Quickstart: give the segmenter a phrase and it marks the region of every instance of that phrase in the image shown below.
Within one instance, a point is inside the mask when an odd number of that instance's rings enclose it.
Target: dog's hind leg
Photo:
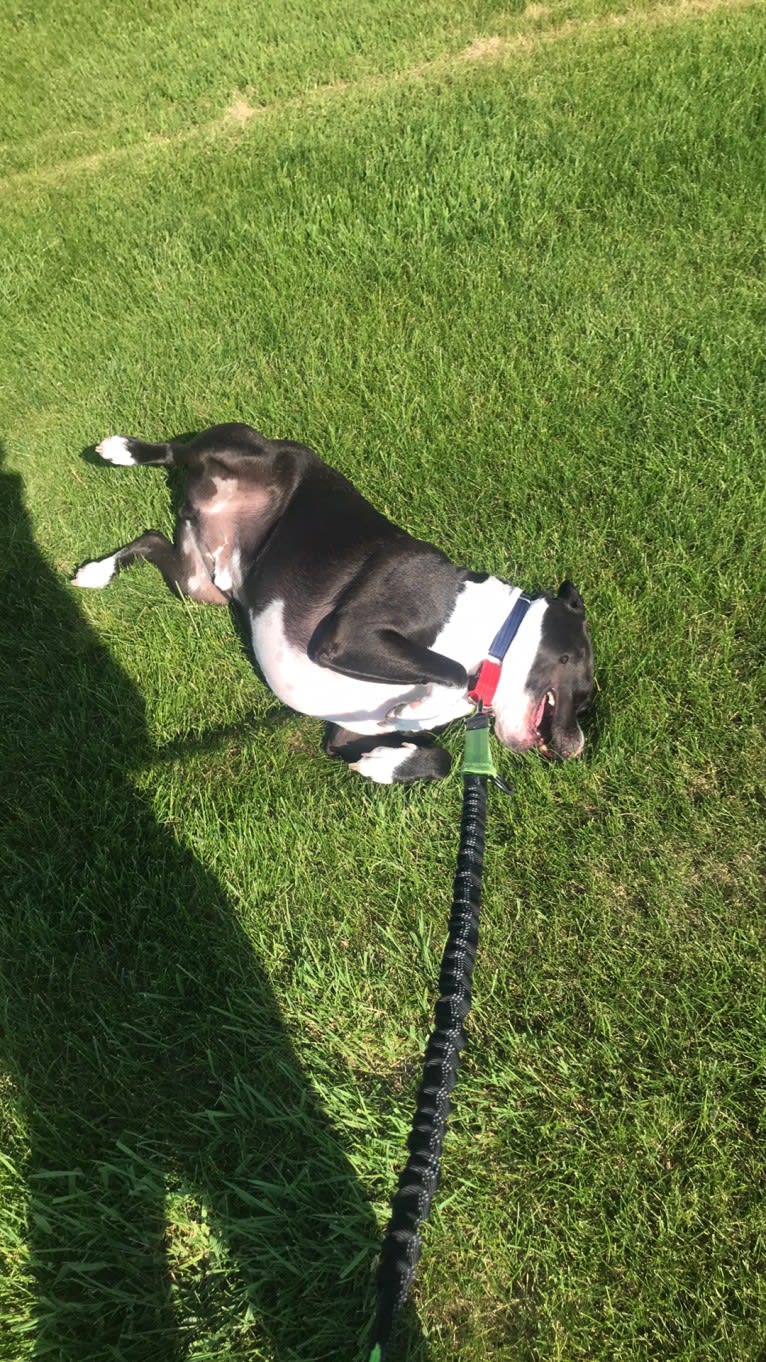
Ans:
[[[377,783],[390,784],[439,779],[447,775],[451,767],[451,755],[429,736],[419,735],[405,738],[400,734],[388,734],[372,737],[362,737],[328,722],[324,742],[324,750],[330,757],[341,759],[353,770]]]
[[[187,521],[180,521],[177,527],[173,545],[160,531],[150,530],[103,559],[85,562],[72,578],[72,585],[83,588],[103,588],[111,582],[119,570],[142,558],[153,564],[160,572],[168,586],[177,594],[188,596],[202,603],[226,605],[230,598],[215,585],[198,545],[191,526]]]

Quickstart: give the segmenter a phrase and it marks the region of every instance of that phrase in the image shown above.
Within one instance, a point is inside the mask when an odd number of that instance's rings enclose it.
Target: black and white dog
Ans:
[[[79,587],[104,587],[121,568],[143,557],[154,564],[172,589],[204,603],[236,606],[267,684],[290,708],[327,720],[326,752],[346,760],[355,770],[383,784],[437,778],[449,771],[450,757],[428,733],[472,711],[471,687],[496,634],[522,595],[519,589],[492,576],[457,567],[437,548],[404,532],[371,506],[346,478],[300,443],[267,439],[245,424],[211,427],[189,441],[154,444],[120,436],[107,437],[96,449],[104,460],[115,465],[157,465],[181,469],[185,475],[185,500],[178,517],[173,543],[153,529],[106,557],[83,564],[72,581]],[[577,716],[592,696],[592,654],[581,597],[568,581],[554,597],[541,593],[530,601],[502,665],[493,704],[497,737],[516,752],[536,748],[546,755],[567,758],[580,754],[584,742]]]

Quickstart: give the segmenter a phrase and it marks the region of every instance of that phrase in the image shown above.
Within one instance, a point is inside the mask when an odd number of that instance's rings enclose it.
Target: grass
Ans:
[[[758,1359],[766,1347],[766,1220],[763,1207],[766,998],[762,907],[764,574],[763,335],[764,23],[757,4],[645,5],[617,16],[587,0],[518,12],[481,4],[262,6],[246,20],[230,5],[102,7],[17,7],[3,19],[12,72],[4,87],[2,431],[3,872],[0,1118],[0,1358],[167,1362],[176,1357],[309,1362],[362,1357],[375,1252],[403,1151],[445,928],[460,800],[459,781],[409,791],[376,789],[317,757],[318,725],[283,711],[251,675],[224,613],[175,602],[144,567],[86,598],[66,586],[71,567],[171,518],[161,472],[99,468],[80,453],[113,430],[156,438],[233,417],[313,443],[393,517],[465,561],[534,587],[573,577],[590,611],[600,685],[583,762],[561,769],[503,756],[516,796],[492,799],[482,936],[470,1033],[439,1191],[398,1356],[415,1360]]]

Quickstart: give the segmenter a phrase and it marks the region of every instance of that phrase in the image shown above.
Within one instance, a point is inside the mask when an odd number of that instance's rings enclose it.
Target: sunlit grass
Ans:
[[[0,1357],[88,1359],[354,1359],[362,1355],[376,1245],[401,1161],[446,924],[460,803],[459,781],[409,791],[376,789],[319,756],[319,726],[282,710],[249,670],[226,613],[175,601],[149,568],[135,568],[102,594],[76,595],[66,584],[72,567],[172,518],[162,472],[98,468],[82,451],[114,430],[157,438],[233,417],[312,443],[398,521],[468,563],[534,587],[574,578],[589,609],[600,680],[584,761],[562,769],[501,756],[516,796],[491,799],[484,915],[470,1032],[444,1168],[400,1353],[411,1359],[755,1359],[764,1339],[763,1064],[766,1028],[759,844],[763,813],[763,22],[759,8],[648,10],[466,61],[472,39],[508,38],[606,14],[603,5],[508,13],[438,4],[287,16],[279,62],[269,28],[240,35],[234,10],[195,7],[187,28],[172,6],[111,8],[90,37],[50,13],[47,111],[36,106],[22,147],[20,85],[6,88],[13,142],[2,206],[4,449],[2,579],[4,873],[0,1183]],[[233,128],[220,120],[236,91],[253,103],[276,107]],[[96,65],[117,74],[133,34],[136,82],[87,84]],[[15,30],[20,67],[45,76],[27,21]],[[159,80],[161,35],[177,58]]]

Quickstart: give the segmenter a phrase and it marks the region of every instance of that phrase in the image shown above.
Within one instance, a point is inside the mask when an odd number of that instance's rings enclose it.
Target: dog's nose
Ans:
[[[557,738],[555,745],[556,751],[560,758],[564,760],[578,757],[583,753],[585,742],[583,733],[578,727],[576,731],[572,733],[564,734],[561,738]]]

